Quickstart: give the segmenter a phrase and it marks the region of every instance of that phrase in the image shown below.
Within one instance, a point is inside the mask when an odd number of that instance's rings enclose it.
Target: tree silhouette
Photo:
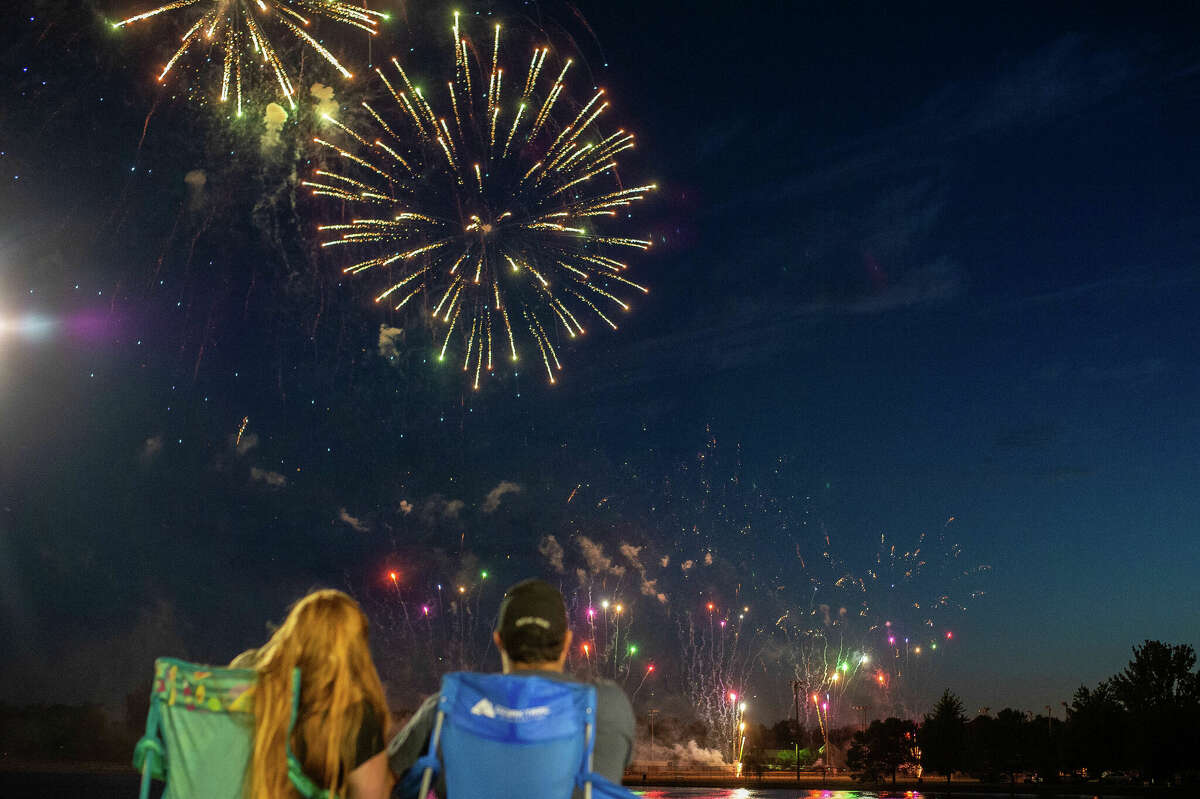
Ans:
[[[1124,765],[1124,738],[1128,723],[1124,709],[1116,697],[1112,684],[1108,681],[1101,681],[1093,691],[1083,686],[1077,690],[1067,711],[1066,748],[1068,764],[1074,768],[1085,768],[1090,776],[1098,777],[1106,771],[1118,769]]]
[[[862,779],[877,782],[884,775],[890,773],[894,785],[896,781],[896,773],[901,766],[915,764],[916,727],[912,722],[892,717],[883,721],[873,720],[868,729],[854,734],[847,755],[847,766]]]
[[[1167,777],[1188,765],[1196,750],[1200,720],[1200,675],[1193,671],[1197,656],[1190,645],[1167,645],[1159,641],[1147,640],[1133,649],[1133,658],[1123,671],[1111,679],[1112,693],[1124,708],[1127,715],[1131,756],[1139,765],[1143,776],[1155,779]]]
[[[922,763],[932,770],[944,775],[949,783],[953,770],[962,768],[966,761],[966,720],[962,704],[958,697],[946,689],[930,714],[926,716],[919,732],[918,739],[920,744]]]

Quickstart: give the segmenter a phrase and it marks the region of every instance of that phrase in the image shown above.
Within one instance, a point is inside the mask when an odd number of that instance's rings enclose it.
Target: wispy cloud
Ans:
[[[338,513],[338,521],[342,522],[358,532],[366,532],[369,528],[367,524],[357,517],[351,515],[345,507],[341,507]]]
[[[260,482],[272,488],[284,488],[287,484],[287,478],[283,474],[270,470],[266,470],[253,466],[250,470],[250,478],[252,482]]]
[[[164,440],[162,435],[156,435],[147,438],[139,449],[138,456],[141,461],[148,463],[156,458],[161,452],[164,446]]]
[[[459,518],[466,503],[459,499],[449,499],[439,494],[433,494],[425,499],[420,506],[420,516],[423,522],[428,525],[435,525],[442,521],[448,520],[453,521]],[[404,502],[402,502],[401,509],[407,516],[407,511],[404,511]]]
[[[823,148],[794,146],[804,108],[754,132],[759,152],[772,152],[770,179],[745,151],[743,125],[727,119],[697,133],[697,145],[711,148],[706,162],[732,164],[718,201],[701,206],[691,224],[699,230],[739,230],[739,236],[712,235],[698,251],[665,266],[664,281],[715,274],[723,281],[719,291],[696,287],[693,317],[674,331],[640,340],[622,352],[622,371],[599,365],[587,380],[598,387],[662,380],[681,372],[718,371],[773,359],[805,337],[804,331],[835,317],[864,317],[950,305],[969,296],[971,265],[954,246],[955,231],[948,228],[968,163],[1013,134],[1024,134],[1110,100],[1146,79],[1134,58],[1081,36],[1067,35],[1042,48],[1011,59],[984,79],[949,82],[895,122]],[[726,268],[697,268],[698,258]]]
[[[507,494],[512,494],[519,493],[523,490],[521,485],[515,482],[504,480],[491,489],[485,497],[480,510],[485,514],[490,514],[495,512],[499,508],[503,498]]]
[[[539,554],[546,558],[547,562],[556,573],[562,574],[565,570],[564,559],[565,553],[563,548],[554,535],[546,535],[540,541],[538,547]]]
[[[262,120],[263,126],[263,131],[260,137],[260,147],[264,153],[280,145],[280,137],[282,129],[288,118],[286,110],[277,103],[271,102],[265,108]]]
[[[625,574],[626,568],[618,564],[614,564],[611,558],[605,554],[602,545],[583,535],[577,537],[576,542],[583,556],[589,572],[594,575],[600,575],[611,574],[615,576],[621,576]]]
[[[378,354],[385,359],[394,360],[398,355],[404,343],[405,331],[402,329],[381,324],[379,329],[378,348]]]
[[[645,546],[636,546],[622,542],[619,547],[619,551],[637,572],[639,577],[639,590],[642,595],[655,598],[662,604],[667,603],[667,596],[657,588],[658,579],[648,577],[646,565],[641,561],[641,553]]]
[[[334,97],[336,91],[331,87],[317,82],[312,84],[310,91],[310,95],[316,102],[315,112],[319,115],[327,115],[335,118],[340,106]]]
[[[236,436],[231,436],[231,443],[234,445],[236,452],[239,456],[247,453],[258,446],[260,442],[258,435],[255,433],[245,433],[238,441]]]

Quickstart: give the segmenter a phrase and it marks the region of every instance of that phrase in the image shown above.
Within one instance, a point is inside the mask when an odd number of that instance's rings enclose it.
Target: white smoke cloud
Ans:
[[[189,208],[194,211],[200,209],[205,204],[205,188],[207,180],[206,172],[200,169],[194,169],[187,172],[183,179],[187,187],[188,198],[189,202]]]
[[[250,471],[250,477],[252,482],[261,482],[272,488],[281,488],[287,486],[287,479],[284,475],[274,471],[261,469],[257,467],[252,467]]]
[[[619,546],[619,550],[624,557],[637,569],[644,571],[644,567],[640,564],[639,556],[641,551],[645,547],[636,547],[623,541]]]
[[[162,435],[155,435],[157,436],[148,437],[139,449],[138,458],[144,462],[150,462],[161,452],[164,446],[164,440]]]
[[[565,569],[564,564],[564,550],[554,535],[546,535],[540,541],[538,547],[539,552],[556,572],[560,574],[564,573]]]
[[[334,98],[334,88],[317,82],[310,87],[310,94],[317,102],[315,108],[316,113],[320,116],[326,116],[335,117],[339,109],[340,105]]]
[[[420,506],[419,512],[422,523],[433,526],[448,520],[458,520],[466,502],[462,500],[454,499],[448,500],[440,494],[433,494],[426,498]],[[402,513],[405,502],[402,502],[401,509]]]
[[[402,344],[405,334],[403,329],[380,324],[378,344],[378,352],[380,356],[386,359],[395,359],[399,352],[399,348],[398,344]]]
[[[346,524],[358,532],[366,532],[369,528],[363,521],[349,513],[345,507],[341,507],[338,513],[338,520]]]
[[[238,455],[243,455],[258,446],[259,442],[259,438],[256,432],[242,435],[240,442],[235,437],[236,445],[236,451]]]
[[[266,106],[263,117],[264,131],[260,139],[261,149],[265,151],[273,148],[279,145],[282,128],[288,117],[286,110],[277,103],[271,102]]]
[[[652,747],[649,741],[638,741],[635,748],[634,760],[640,762],[665,762],[677,768],[700,766],[721,767],[728,765],[719,751],[702,747],[694,740],[690,740],[685,744],[668,744],[655,743]]]
[[[486,496],[482,505],[481,509],[483,513],[488,514],[494,513],[499,507],[504,495],[511,493],[520,493],[523,489],[520,484],[502,479]]]
[[[611,559],[605,554],[601,545],[584,536],[578,536],[577,543],[591,573],[596,575],[611,574],[618,576],[624,575],[626,570],[623,566],[613,564]]]
[[[646,567],[640,562],[640,554],[645,546],[634,546],[628,543],[622,542],[618,549],[637,571],[640,578],[640,591],[643,595],[655,598],[663,604],[667,601],[666,595],[657,590],[657,578],[651,579],[647,578]]]
[[[641,576],[640,591],[643,595],[654,598],[664,605],[668,601],[666,595],[657,589],[657,578],[653,579],[648,579],[643,573]]]

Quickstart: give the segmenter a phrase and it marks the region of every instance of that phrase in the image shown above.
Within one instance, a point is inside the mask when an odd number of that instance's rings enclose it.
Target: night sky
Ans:
[[[668,696],[686,677],[673,628],[707,601],[777,611],[810,589],[824,550],[863,572],[883,536],[909,544],[928,532],[963,554],[926,569],[956,594],[983,591],[933,630],[955,633],[923,678],[922,691],[956,690],[967,707],[1042,709],[1117,671],[1143,637],[1200,645],[1200,371],[1196,370],[1200,231],[1200,17],[1176,4],[722,4],[462,4],[460,8],[569,36],[639,143],[621,169],[661,188],[628,224],[656,242],[630,272],[652,288],[621,327],[568,346],[557,386],[532,369],[470,391],[458,370],[436,366],[419,329],[383,353],[379,325],[397,325],[314,244],[314,204],[294,195],[314,156],[293,117],[281,152],[260,149],[261,116],[233,125],[212,107],[212,72],[188,91],[152,81],[178,21],[116,33],[106,24],[143,3],[6,2],[0,59],[0,637],[15,644],[0,664],[0,700],[119,701],[165,653],[219,662],[262,640],[289,602],[317,584],[352,590],[377,617],[379,661],[399,706],[412,687],[386,670],[403,657],[386,572],[397,567],[414,602],[437,581],[486,568],[493,585],[475,588],[486,616],[505,584],[535,573],[577,587],[570,563],[561,576],[538,548],[550,534],[580,563],[579,535],[600,544],[615,563],[628,542],[669,602],[641,594],[633,574],[590,574],[603,596],[624,592],[643,615],[639,644],[662,664],[656,696]],[[447,25],[449,8],[386,1],[395,14],[371,48],[376,60],[411,48]],[[789,676],[762,666],[743,689],[783,716]],[[309,60],[298,83],[327,80],[342,105],[356,104],[359,83],[338,82]],[[367,62],[362,37],[331,38],[348,61]],[[203,169],[202,192],[183,178]]]

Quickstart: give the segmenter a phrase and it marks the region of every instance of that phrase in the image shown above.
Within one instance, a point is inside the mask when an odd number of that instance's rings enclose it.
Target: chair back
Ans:
[[[244,799],[246,779],[254,748],[253,686],[257,677],[256,670],[207,666],[170,658],[157,658],[146,731],[134,750],[134,765],[142,774],[139,799],[149,799],[152,778],[166,783],[161,799]],[[328,799],[328,793],[306,776],[291,749],[290,741],[299,706],[300,672],[295,668],[292,683],[292,706],[287,747],[288,772],[291,782],[305,799]]]
[[[254,722],[252,701],[248,691],[254,684],[256,673],[251,669],[232,669],[208,667],[170,658],[161,658],[156,661],[146,733],[135,748],[134,764],[143,774],[141,799],[149,799],[150,777],[166,781],[163,799],[243,799],[245,777],[253,751]]]
[[[604,796],[633,797],[628,792],[590,771],[595,738],[596,692],[594,685],[527,676],[458,672],[443,677],[435,724],[428,751],[417,763],[424,771],[419,796],[426,798],[434,772],[444,767],[448,799],[570,799],[576,791],[588,799],[592,799],[594,782]]]

